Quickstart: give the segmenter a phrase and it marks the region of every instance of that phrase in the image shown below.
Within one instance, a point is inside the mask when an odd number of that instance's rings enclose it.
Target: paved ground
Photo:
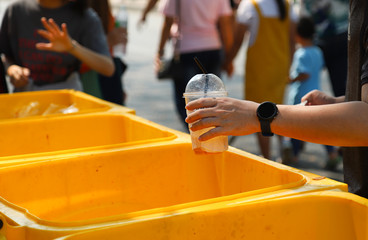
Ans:
[[[176,114],[172,98],[172,83],[169,81],[158,81],[155,77],[153,69],[153,61],[158,45],[160,28],[162,24],[162,19],[161,15],[154,11],[149,15],[147,23],[141,28],[136,27],[140,16],[141,10],[146,1],[144,0],[111,0],[114,6],[123,3],[128,7],[129,15],[129,44],[127,50],[127,54],[125,59],[129,66],[124,78],[125,87],[128,95],[127,106],[136,110],[137,115],[158,123],[180,131],[185,131]],[[294,164],[294,167],[342,181],[342,166],[340,165],[337,171],[326,171],[323,169],[326,159],[326,154],[323,147],[316,144],[308,143],[298,163]],[[222,77],[230,96],[236,98],[242,98],[243,80],[243,66],[245,59],[245,49],[244,46],[235,62],[236,68],[235,75],[230,79]],[[259,154],[255,136],[252,135],[248,136],[237,137],[232,146],[254,154]],[[274,161],[278,156],[278,148],[276,138],[274,138],[272,150]],[[324,90],[330,91],[327,75],[325,73],[322,83]],[[4,8],[11,0],[0,0],[0,14],[2,15]]]

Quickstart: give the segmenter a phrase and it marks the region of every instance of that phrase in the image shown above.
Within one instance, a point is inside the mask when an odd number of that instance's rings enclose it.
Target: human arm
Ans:
[[[299,73],[296,77],[292,78],[293,77],[289,77],[289,82],[291,83],[299,81],[301,82],[306,80],[311,76],[307,73]]]
[[[340,146],[368,146],[368,103],[360,101],[348,102],[315,106],[278,105],[279,113],[275,119],[271,122],[271,130],[276,134],[315,143]],[[215,127],[198,138],[202,141],[221,135],[232,135],[236,136],[252,134],[261,131],[259,121],[256,114],[256,110],[259,105],[258,103],[230,98],[204,98],[191,102],[185,107],[190,110],[199,109],[188,115],[187,121],[191,125],[191,130],[195,131],[209,127]]]
[[[108,44],[110,48],[114,47],[115,45],[120,44],[126,45],[128,42],[128,33],[127,28],[121,27],[114,27],[108,32],[107,37]]]
[[[232,15],[224,15],[226,16],[221,16],[219,19],[219,29],[220,35],[225,53],[225,61],[226,65],[224,65],[224,68],[229,76],[231,76],[233,72],[233,68],[232,61],[228,61],[227,58],[229,58],[233,44],[233,34],[232,30],[233,26],[233,22]]]
[[[161,32],[159,44],[158,51],[155,58],[155,70],[158,71],[160,67],[161,63],[161,59],[164,55],[165,45],[170,35],[170,30],[172,25],[174,21],[174,19],[173,17],[165,16],[165,17]]]
[[[156,4],[158,0],[149,0],[144,9],[142,13],[142,15],[140,19],[140,22],[138,23],[142,24],[145,23],[147,15],[154,7]]]
[[[249,31],[249,26],[244,24],[238,23],[236,23],[235,26],[235,30],[233,44],[232,48],[226,60],[226,63],[231,62],[234,60],[240,49],[243,43],[244,38],[245,34]]]
[[[99,73],[103,75],[110,76],[114,73],[115,68],[111,57],[95,52],[81,45],[77,42],[70,38],[67,28],[66,24],[62,24],[60,29],[53,19],[46,20],[46,18],[42,18],[41,21],[46,29],[38,30],[38,34],[50,41],[47,43],[37,43],[36,46],[37,49],[42,50],[60,52],[67,52],[77,58],[82,62],[92,69]]]

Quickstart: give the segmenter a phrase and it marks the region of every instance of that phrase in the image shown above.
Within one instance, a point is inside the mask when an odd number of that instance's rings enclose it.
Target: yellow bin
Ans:
[[[193,153],[190,142],[172,141],[150,146],[146,145],[134,146],[120,150],[114,149],[83,153],[73,156],[60,155],[45,161],[0,168],[0,219],[5,223],[0,232],[9,239],[50,239],[80,231],[105,227],[120,223],[130,223],[153,214],[161,214],[169,218],[183,212],[191,212],[191,208],[201,206],[211,212],[212,204],[226,202],[229,206],[238,204],[240,197],[254,202],[266,198],[273,198],[324,189],[338,189],[347,190],[345,184],[300,171],[233,148],[221,154],[197,155]],[[220,214],[226,210],[218,209],[213,214]],[[143,224],[139,231],[147,230]],[[168,224],[168,230],[172,227]],[[186,221],[190,220],[190,215]]]
[[[198,207],[187,210],[180,210],[172,214],[151,216],[145,219],[136,219],[135,222],[59,238],[59,240],[98,240],[102,239],[117,240],[125,239],[150,240],[168,239],[173,240],[202,240],[206,239],[217,240],[241,240],[245,239],[284,240],[348,240],[368,240],[368,200],[350,193],[333,191],[323,191],[275,199],[268,199],[261,201],[243,204],[240,200],[236,203],[227,203],[215,204],[209,207]]]
[[[21,119],[25,117],[30,117],[46,115],[51,116],[49,115],[55,116],[62,115],[66,113],[70,114],[107,111],[113,110],[117,109],[122,112],[135,114],[135,110],[112,103],[92,96],[85,93],[73,90],[48,90],[46,91],[42,91],[26,92],[6,94],[0,94],[0,120],[9,119]]]
[[[132,145],[154,143],[152,142],[170,141],[176,138],[181,133],[144,119],[135,115],[112,112],[105,112],[101,113],[96,113],[76,115],[70,115],[62,117],[57,117],[31,118],[21,121],[0,121],[0,167],[19,162],[23,162],[27,159],[33,158],[31,161],[38,157],[47,157],[58,154],[89,151],[91,150],[121,147]]]

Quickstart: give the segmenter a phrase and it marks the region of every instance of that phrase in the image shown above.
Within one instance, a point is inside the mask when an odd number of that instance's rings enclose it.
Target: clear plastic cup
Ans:
[[[186,104],[196,99],[210,97],[208,98],[222,97],[226,97],[227,95],[224,85],[220,78],[213,74],[197,74],[187,84],[185,93],[183,94],[186,102]],[[200,154],[207,153],[220,153],[228,149],[228,136],[222,136],[216,137],[206,141],[199,141],[198,137],[213,128],[208,128],[196,131],[190,131],[191,124],[189,127],[192,143],[192,147],[195,152]],[[187,110],[187,114],[190,114],[192,111]]]

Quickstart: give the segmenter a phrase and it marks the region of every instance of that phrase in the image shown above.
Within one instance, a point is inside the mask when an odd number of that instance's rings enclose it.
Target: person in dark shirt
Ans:
[[[88,8],[85,0],[70,1],[66,0],[18,0],[9,5],[4,15],[0,32],[0,49],[5,57],[6,71],[16,91],[26,91],[67,88],[82,90],[78,75],[78,70],[82,62],[86,64],[92,69],[104,75],[113,75],[114,67],[100,19],[92,9]]]

